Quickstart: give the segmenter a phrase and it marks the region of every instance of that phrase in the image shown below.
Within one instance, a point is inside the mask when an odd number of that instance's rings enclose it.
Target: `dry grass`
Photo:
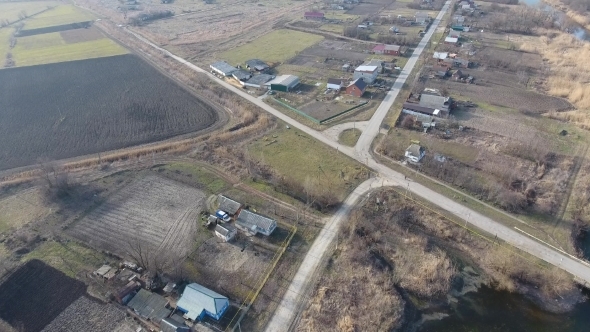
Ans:
[[[549,94],[561,97],[566,98],[571,102],[579,109],[584,111],[561,116],[555,116],[565,120],[571,121],[587,129],[590,128],[590,114],[586,111],[590,110],[590,67],[587,66],[587,62],[590,57],[590,44],[580,41],[573,36],[565,33],[552,31],[546,32],[546,36],[540,37],[538,41],[526,41],[520,46],[521,50],[529,52],[538,52],[548,64],[551,68],[547,81],[547,89]]]

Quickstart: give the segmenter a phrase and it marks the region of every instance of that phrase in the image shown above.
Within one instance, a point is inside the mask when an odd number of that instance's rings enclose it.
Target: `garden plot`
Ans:
[[[0,200],[0,233],[14,228],[18,228],[33,221],[44,217],[51,213],[50,207],[45,203],[43,194],[39,188],[31,188],[22,191],[16,194]]]
[[[112,305],[100,303],[96,300],[91,299],[85,296],[81,296],[78,300],[75,301],[63,311],[48,325],[41,332],[81,331],[106,332],[114,331],[121,323],[125,317],[125,312]]]
[[[198,216],[204,201],[204,194],[198,190],[173,181],[154,176],[149,176],[123,189],[103,204],[74,225],[70,232],[75,237],[94,247],[137,259],[142,260],[144,264],[155,259],[178,259],[185,256],[192,248],[192,243],[196,233]]]

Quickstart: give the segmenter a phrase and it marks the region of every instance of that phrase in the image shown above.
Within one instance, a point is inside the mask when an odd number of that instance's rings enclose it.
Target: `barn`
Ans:
[[[226,62],[224,61],[219,61],[210,65],[212,72],[216,73],[223,76],[231,76],[233,72],[237,71],[238,69],[232,66]]]
[[[293,75],[280,75],[273,80],[264,84],[270,87],[270,90],[287,92],[290,91],[301,83],[298,77]]]
[[[213,291],[201,285],[192,282],[191,284],[187,285],[181,297],[177,303],[177,309],[185,314],[191,321],[202,320],[206,315],[218,321],[230,305],[228,298]]]

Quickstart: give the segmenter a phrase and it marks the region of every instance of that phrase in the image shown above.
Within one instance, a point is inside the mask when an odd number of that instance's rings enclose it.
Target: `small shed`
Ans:
[[[114,296],[118,303],[125,305],[130,299],[131,297],[129,295],[140,287],[139,283],[135,281],[130,281],[130,282],[121,288],[120,288],[115,292]]]
[[[242,230],[250,233],[254,235],[258,233],[268,236],[276,229],[277,224],[275,220],[260,215],[247,210],[242,209],[239,214],[237,219],[235,223],[236,227]]]
[[[103,266],[94,272],[94,274],[103,278],[107,280],[111,280],[115,277],[118,270],[117,268],[109,266],[110,265],[103,265]]]
[[[164,318],[161,323],[160,326],[160,331],[163,332],[190,332],[190,328],[183,323],[180,323],[171,318]]]
[[[338,91],[342,88],[343,84],[343,79],[329,78],[327,82],[327,88],[329,89]]]
[[[344,64],[341,69],[342,69],[342,71],[348,72],[350,68],[350,64]]]
[[[215,228],[215,234],[217,237],[221,239],[225,242],[229,242],[234,238],[237,233],[237,229],[234,227],[228,224],[217,224]]]
[[[451,29],[449,32],[448,36],[450,37],[454,37],[459,38],[461,37],[461,32],[456,30]]]
[[[444,78],[448,76],[449,70],[447,67],[441,66],[433,66],[431,70],[433,74],[437,77],[442,78]]]
[[[177,309],[185,314],[188,319],[195,321],[198,319],[202,320],[206,315],[218,321],[229,306],[229,302],[228,298],[213,291],[201,285],[192,282],[191,284],[187,285],[181,297],[177,303]]]
[[[449,52],[434,52],[433,58],[437,59],[438,60],[443,60],[447,58],[449,54],[447,53]]]
[[[270,68],[270,66],[263,61],[259,59],[252,59],[246,61],[246,67],[249,69],[257,71],[264,71]]]
[[[361,97],[364,93],[365,92],[367,87],[367,83],[361,78],[358,78],[346,87],[346,93],[357,97]]]
[[[128,306],[134,310],[136,314],[143,318],[159,324],[161,320],[170,314],[171,310],[167,308],[169,302],[165,298],[157,294],[148,291],[144,289],[140,289],[138,293],[129,301]]]
[[[445,39],[444,43],[447,44],[453,45],[457,44],[458,40],[458,38],[456,37],[449,37],[448,35]]]
[[[231,76],[232,73],[238,70],[238,69],[232,66],[226,62],[224,61],[219,61],[210,65],[212,72],[216,73],[223,76]]]
[[[218,209],[223,211],[227,213],[231,216],[233,216],[237,214],[242,207],[242,204],[228,197],[223,195],[219,195],[218,198],[219,205]]]
[[[425,149],[419,145],[417,144],[412,144],[406,149],[405,153],[405,157],[409,160],[408,161],[416,163],[420,162],[425,155]]]

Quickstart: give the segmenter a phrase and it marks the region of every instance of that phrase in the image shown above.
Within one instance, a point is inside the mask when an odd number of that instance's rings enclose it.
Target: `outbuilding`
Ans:
[[[227,213],[232,217],[236,215],[242,207],[242,204],[230,198],[220,194],[219,196],[218,194],[218,201],[219,205],[218,210],[221,210]]]
[[[217,224],[215,228],[215,234],[217,237],[221,239],[225,242],[229,242],[234,238],[237,233],[237,229],[234,227],[228,224]]]
[[[293,75],[280,75],[273,80],[264,84],[269,86],[270,90],[287,92],[290,91],[301,83],[298,77]]]
[[[336,91],[340,91],[343,85],[343,81],[345,80],[341,79],[329,78],[327,82],[327,89],[336,90]]]
[[[378,75],[381,68],[377,66],[361,65],[355,69],[355,71],[353,75],[353,79],[356,80],[360,78],[361,78],[366,82],[364,83],[372,84],[376,79]]]
[[[444,43],[447,44],[453,45],[457,44],[458,40],[458,38],[456,37],[448,37],[450,36],[446,37]]]
[[[185,314],[185,317],[193,321],[202,320],[206,315],[218,321],[229,306],[229,302],[228,298],[213,291],[201,285],[192,282],[191,284],[187,285],[181,297],[177,303],[177,309]]]
[[[252,59],[246,61],[246,67],[251,70],[259,71],[259,72],[268,70],[271,67],[263,61],[259,59]]]
[[[252,76],[250,72],[249,71],[241,70],[237,70],[232,73],[232,77],[237,80],[237,81],[242,82],[249,80]]]
[[[415,163],[419,163],[425,155],[425,149],[419,145],[417,144],[412,144],[406,149],[405,153],[405,157],[406,157],[408,161]]]
[[[163,319],[160,325],[160,331],[163,332],[191,332],[190,328],[183,323],[178,322],[171,318],[167,318]]]
[[[129,301],[128,306],[134,310],[136,314],[145,319],[147,319],[158,324],[166,317],[170,314],[171,310],[167,308],[169,301],[160,295],[150,292],[144,289],[140,289],[138,293]]]
[[[235,223],[236,227],[253,235],[255,235],[258,233],[268,236],[276,229],[277,224],[275,220],[260,215],[247,210],[242,209],[239,214],[237,219]]]
[[[366,89],[367,85],[367,84],[363,79],[359,78],[357,79],[347,86],[346,91],[347,94],[352,95],[357,97],[361,97],[364,93]]]
[[[385,45],[385,47],[383,53],[387,55],[391,55],[398,56],[403,55],[405,52],[405,48],[399,45]]]
[[[242,85],[245,86],[256,88],[263,88],[266,83],[274,79],[275,77],[276,76],[265,74],[258,74],[260,75],[255,75],[251,78],[245,82],[241,82]]]
[[[224,61],[219,61],[210,65],[210,67],[212,71],[213,72],[226,77],[231,76],[233,72],[237,71],[238,69],[232,66],[226,62]]]

